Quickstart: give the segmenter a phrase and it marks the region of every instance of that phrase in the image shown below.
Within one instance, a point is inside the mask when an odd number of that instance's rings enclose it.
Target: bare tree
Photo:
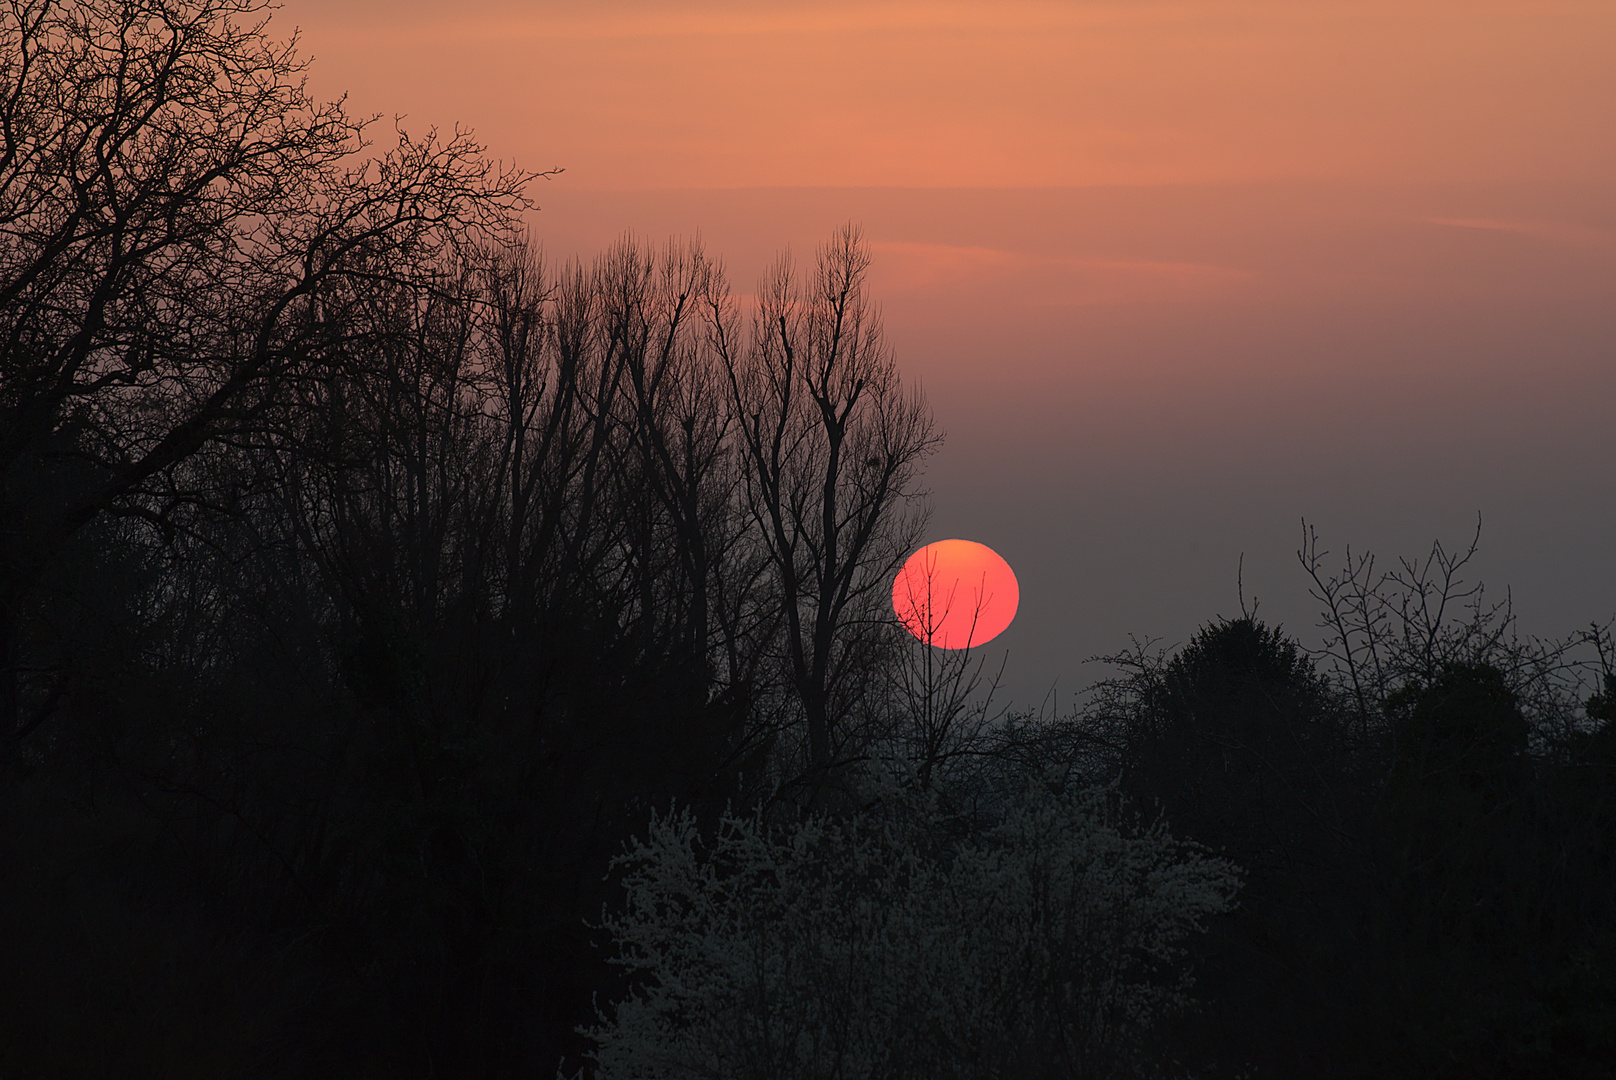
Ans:
[[[940,442],[920,393],[902,385],[877,312],[863,291],[870,258],[857,229],[849,225],[821,248],[811,273],[800,278],[786,256],[761,284],[750,336],[743,346],[732,313],[719,309],[713,321],[714,339],[726,374],[745,460],[744,497],[768,560],[783,617],[783,660],[803,724],[805,777],[817,789],[849,751],[872,659],[891,648],[899,631],[889,611],[890,579],[912,548],[924,519],[915,486],[921,464]]]
[[[895,598],[895,606],[912,614],[900,616],[917,641],[907,646],[906,661],[897,670],[896,695],[902,714],[896,726],[908,765],[920,790],[930,789],[937,770],[946,769],[954,759],[985,752],[984,731],[992,722],[1004,718],[1007,706],[993,712],[993,699],[1009,655],[1005,653],[991,677],[984,680],[988,656],[979,649],[944,647],[935,644],[952,611],[967,611],[959,580],[944,582],[937,576],[934,554],[917,565],[907,565],[898,580],[907,591],[906,605]],[[986,596],[977,588],[965,640],[971,642],[986,605]]]
[[[400,131],[395,149],[365,158],[367,120],[349,118],[341,102],[320,103],[307,95],[295,43],[268,37],[265,0],[190,0],[157,6],[120,0],[12,0],[0,10],[0,422],[0,506],[14,502],[19,479],[44,455],[76,458],[93,481],[29,512],[27,528],[7,535],[0,576],[0,608],[8,611],[64,540],[104,512],[139,517],[170,530],[175,511],[208,502],[207,494],[165,484],[173,468],[211,441],[233,437],[258,416],[275,386],[331,353],[340,330],[323,317],[319,295],[339,279],[369,279],[430,262],[480,233],[499,232],[527,202],[522,193],[531,173],[494,169],[468,134],[415,139]],[[0,662],[13,679],[19,662],[11,616],[0,613]],[[8,730],[17,726],[14,689],[4,695]]]
[[[1373,555],[1354,556],[1349,546],[1341,572],[1328,574],[1316,533],[1305,524],[1298,558],[1312,582],[1311,595],[1323,605],[1320,625],[1327,636],[1318,654],[1350,697],[1356,713],[1359,745],[1368,745],[1371,732],[1384,726],[1387,699],[1408,685],[1433,683],[1454,665],[1488,665],[1502,672],[1539,732],[1561,726],[1576,702],[1586,665],[1570,655],[1586,636],[1557,641],[1520,637],[1508,595],[1502,600],[1488,600],[1484,584],[1464,577],[1479,548],[1481,524],[1478,516],[1475,533],[1463,551],[1449,552],[1438,540],[1423,559],[1402,557],[1395,568],[1377,573]]]

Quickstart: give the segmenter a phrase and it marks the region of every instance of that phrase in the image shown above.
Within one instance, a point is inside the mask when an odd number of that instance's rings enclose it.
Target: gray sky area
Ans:
[[[935,538],[980,539],[1004,553],[1022,580],[1022,615],[996,645],[1010,650],[1006,686],[1018,704],[1081,688],[1104,672],[1079,661],[1126,645],[1129,633],[1182,641],[1204,620],[1238,611],[1236,564],[1264,614],[1310,640],[1316,617],[1294,556],[1305,517],[1339,558],[1348,544],[1388,559],[1468,542],[1479,512],[1485,525],[1476,570],[1499,591],[1511,587],[1524,632],[1560,636],[1616,610],[1616,139],[1616,67],[1609,58],[1616,8],[1583,0],[1225,0],[936,2],[788,0],[777,4],[596,2],[289,0],[276,24],[301,27],[315,94],[348,94],[351,109],[418,130],[470,125],[496,158],[567,172],[536,187],[535,229],[553,255],[593,256],[628,229],[649,240],[700,233],[744,293],[782,246],[804,255],[846,221],[862,223],[875,255],[872,284],[904,372],[923,384],[949,441],[930,466]]]
[[[933,496],[932,540],[956,536],[988,543],[1011,561],[1022,587],[1018,621],[986,650],[1007,655],[1005,694],[1019,708],[1058,688],[1061,706],[1106,671],[1082,660],[1127,646],[1129,634],[1182,642],[1206,619],[1238,613],[1237,566],[1262,613],[1314,645],[1317,614],[1295,556],[1305,518],[1337,561],[1348,546],[1391,560],[1469,543],[1479,513],[1484,524],[1475,573],[1500,595],[1510,589],[1523,633],[1560,637],[1616,613],[1616,212],[1598,184],[1340,185],[1293,183],[1017,190],[779,189],[591,192],[561,178],[541,187],[533,227],[553,257],[595,253],[629,229],[644,239],[696,234],[726,262],[734,290],[744,294],[780,248],[802,257],[843,221],[861,222],[875,255],[871,281],[904,375],[922,383],[947,441],[926,474]]]

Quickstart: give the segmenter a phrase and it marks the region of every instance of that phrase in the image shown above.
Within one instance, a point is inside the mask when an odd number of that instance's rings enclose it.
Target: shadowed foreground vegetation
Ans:
[[[743,305],[698,245],[623,242],[589,264],[550,265],[519,225],[532,175],[493,168],[469,136],[398,135],[372,154],[369,124],[304,94],[297,55],[267,35],[259,0],[18,0],[0,12],[0,932],[0,1073],[10,1080],[61,1077],[529,1077],[581,1070],[603,1076],[1602,1076],[1616,1056],[1616,655],[1602,627],[1561,644],[1519,641],[1443,550],[1384,576],[1352,559],[1332,576],[1310,536],[1300,555],[1325,617],[1315,654],[1253,616],[1213,621],[1180,650],[1134,649],[1073,716],[991,715],[967,656],[924,655],[891,616],[889,582],[925,523],[920,470],[939,441],[924,401],[902,381],[863,283],[869,257],[855,229],[839,232],[806,267],[782,261]]]

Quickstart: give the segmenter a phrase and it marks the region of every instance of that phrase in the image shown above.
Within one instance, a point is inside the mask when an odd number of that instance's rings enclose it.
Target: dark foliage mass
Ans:
[[[1376,578],[1367,558],[1326,579],[1311,536],[1301,553],[1323,603],[1327,645],[1316,657],[1252,615],[1211,623],[1173,656],[1143,648],[1112,659],[1126,674],[1103,684],[1086,711],[1052,725],[1029,725],[1013,740],[1089,775],[1116,775],[1138,806],[1247,868],[1241,906],[1200,943],[1202,1007],[1180,1023],[1174,1052],[1190,1074],[1269,1076],[1603,1077],[1616,1057],[1616,775],[1611,765],[1613,657],[1607,629],[1599,626],[1560,644],[1515,639],[1507,604],[1488,607],[1457,575],[1476,547],[1455,558],[1436,545],[1429,559]],[[1583,697],[1589,667],[1602,677],[1604,693]],[[1593,657],[1573,659],[1578,644]]]
[[[884,753],[943,810],[945,848],[974,826],[968,796],[1015,777],[1114,785],[1113,797],[1246,868],[1241,906],[1196,943],[1200,1002],[1141,1057],[1164,1075],[1602,1076],[1616,1057],[1616,679],[1606,631],[1585,635],[1604,665],[1598,693],[1581,692],[1567,651],[1508,638],[1508,613],[1471,602],[1446,554],[1377,578],[1364,559],[1327,578],[1311,540],[1301,553],[1326,613],[1327,647],[1316,655],[1251,616],[1211,624],[1173,656],[1138,649],[1075,717],[986,724],[961,664],[916,657],[885,602],[890,577],[919,536],[919,469],[938,441],[923,401],[902,384],[863,285],[867,256],[852,228],[803,269],[782,261],[744,308],[699,246],[625,241],[589,265],[551,266],[517,225],[532,175],[492,168],[468,135],[410,137],[371,154],[366,123],[305,95],[296,52],[267,36],[262,0],[10,0],[0,12],[0,1075],[10,1077],[519,1077],[583,1065],[583,1028],[626,989],[590,922],[621,896],[609,862],[674,804],[710,827],[731,803],[783,816],[858,808],[862,768]]]

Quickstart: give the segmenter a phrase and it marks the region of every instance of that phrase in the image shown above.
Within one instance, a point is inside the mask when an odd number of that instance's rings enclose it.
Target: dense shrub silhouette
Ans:
[[[1134,1075],[1151,1071],[1147,1040],[1162,1020],[1183,1008],[1190,980],[1182,949],[1208,917],[1229,910],[1239,885],[1233,866],[1170,837],[1162,828],[1124,828],[1111,791],[1060,793],[1036,782],[1002,808],[996,823],[951,846],[936,847],[929,813],[810,819],[772,828],[758,817],[724,815],[714,835],[702,837],[691,817],[659,818],[625,856],[626,907],[605,917],[621,963],[646,979],[590,1029],[598,1077],[830,1078],[839,1076],[942,1077],[1074,1077]]]
[[[1450,663],[1429,682],[1411,681],[1388,698],[1395,744],[1392,783],[1398,790],[1465,788],[1480,800],[1485,811],[1519,787],[1527,773],[1528,723],[1501,670],[1486,664]]]

